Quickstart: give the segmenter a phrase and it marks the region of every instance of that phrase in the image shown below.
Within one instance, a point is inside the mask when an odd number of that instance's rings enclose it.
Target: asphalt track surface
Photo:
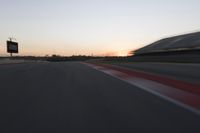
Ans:
[[[149,132],[158,133],[200,133],[200,116],[189,111],[170,102],[153,95],[137,87],[93,69],[83,64],[76,62],[73,63],[27,63],[23,64],[3,65],[0,66],[0,103],[1,107],[0,112],[0,132],[3,133],[82,133],[137,133],[145,133]]]
[[[142,62],[138,63],[137,62],[133,63],[119,63],[115,64],[117,65],[131,69],[147,72],[151,73],[168,77],[173,79],[180,80],[186,82],[200,84],[200,64],[182,63],[158,63],[146,62]]]

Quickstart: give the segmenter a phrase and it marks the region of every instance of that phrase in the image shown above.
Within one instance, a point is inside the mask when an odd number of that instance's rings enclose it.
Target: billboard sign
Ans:
[[[10,53],[18,53],[18,43],[17,42],[7,41],[7,52]]]

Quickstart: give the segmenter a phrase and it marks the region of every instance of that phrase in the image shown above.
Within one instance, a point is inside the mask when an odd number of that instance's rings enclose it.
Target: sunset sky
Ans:
[[[20,45],[19,49],[20,51],[19,55],[37,55],[39,56],[56,54],[63,55],[116,55],[120,56],[127,55],[128,52],[149,44],[161,38],[200,30],[200,0],[0,0],[0,55],[3,56],[8,55],[6,52],[6,40],[10,37],[16,38]]]

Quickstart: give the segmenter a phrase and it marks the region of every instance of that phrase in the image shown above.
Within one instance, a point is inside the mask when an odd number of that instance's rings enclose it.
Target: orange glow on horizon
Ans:
[[[101,54],[96,55],[98,56],[117,56],[121,57],[130,56],[131,55],[131,51],[130,53],[131,50],[126,50],[128,51],[120,51],[112,52],[108,52]]]

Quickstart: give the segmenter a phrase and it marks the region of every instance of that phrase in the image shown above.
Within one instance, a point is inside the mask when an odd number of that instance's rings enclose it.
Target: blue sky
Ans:
[[[161,38],[173,35],[186,33],[200,30],[200,18],[199,14],[200,10],[200,0],[153,0],[149,1],[145,0],[0,0],[0,55],[7,55],[6,50],[5,43],[8,37],[12,36],[16,38],[20,45],[20,55],[44,55],[48,54],[73,55],[83,54],[90,55],[126,55],[128,51],[136,49],[148,44]]]

